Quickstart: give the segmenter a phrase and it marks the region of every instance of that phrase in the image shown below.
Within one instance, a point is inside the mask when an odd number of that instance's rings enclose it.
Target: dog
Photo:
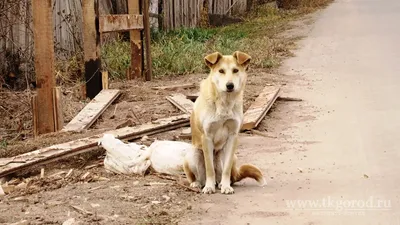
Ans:
[[[247,78],[247,71],[251,58],[248,54],[239,51],[235,51],[232,55],[223,55],[218,52],[207,55],[204,59],[205,63],[210,69],[210,75],[200,83],[200,96],[195,100],[193,111],[190,118],[190,123],[192,134],[192,143],[197,150],[187,155],[184,162],[184,170],[191,187],[203,187],[202,192],[208,194],[214,193],[217,182],[222,194],[231,194],[235,191],[230,185],[247,177],[252,178],[261,183],[265,183],[262,173],[257,167],[249,164],[243,165],[238,169],[236,166],[236,151],[238,143],[238,136],[243,120],[243,96]]]

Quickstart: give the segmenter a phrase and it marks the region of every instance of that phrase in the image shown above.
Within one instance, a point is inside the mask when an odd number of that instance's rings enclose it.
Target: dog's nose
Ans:
[[[230,82],[226,84],[226,87],[228,91],[232,91],[234,88],[234,84],[231,82]]]

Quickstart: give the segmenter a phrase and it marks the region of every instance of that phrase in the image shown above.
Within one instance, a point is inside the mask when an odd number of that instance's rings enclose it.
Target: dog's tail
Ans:
[[[251,178],[255,180],[261,185],[266,185],[266,182],[264,177],[260,169],[250,164],[245,164],[241,166],[240,167],[239,169],[235,166],[232,167],[231,176],[231,180],[232,184],[246,178]]]

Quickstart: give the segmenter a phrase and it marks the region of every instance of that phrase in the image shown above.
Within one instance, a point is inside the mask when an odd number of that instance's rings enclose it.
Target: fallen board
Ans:
[[[166,86],[157,87],[153,87],[150,89],[157,90],[175,90],[179,88],[195,88],[196,86],[196,84],[194,83],[189,83],[187,84],[182,84]]]
[[[63,128],[63,131],[80,131],[89,128],[98,118],[108,107],[120,94],[120,90],[110,89],[106,89],[108,90],[103,90],[88,104]]]
[[[178,93],[167,97],[167,100],[171,102],[172,104],[185,113],[191,114],[191,113],[193,110],[193,103],[191,100],[187,99],[185,95]]]
[[[36,166],[45,164],[62,159],[93,150],[99,149],[98,143],[104,134],[100,134],[89,137],[51,146],[23,154],[10,158],[4,158],[0,159],[0,178],[13,173]],[[145,124],[134,127],[127,127],[106,132],[104,133],[113,134],[119,139],[124,140],[131,140],[138,139],[146,135],[151,135],[175,129],[189,125],[189,117],[188,113],[183,115],[161,119]]]
[[[254,128],[258,126],[258,125],[265,116],[277,98],[279,93],[280,89],[279,87],[270,86],[266,86],[253,103],[244,114],[244,118],[241,130],[249,130]]]

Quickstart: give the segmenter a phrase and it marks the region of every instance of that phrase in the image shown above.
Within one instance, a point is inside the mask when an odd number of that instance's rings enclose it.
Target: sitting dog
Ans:
[[[232,55],[223,55],[218,52],[205,56],[205,63],[210,69],[209,77],[201,82],[199,96],[194,104],[194,108],[190,119],[190,123],[192,134],[192,144],[196,147],[197,151],[193,152],[185,157],[184,170],[189,182],[192,187],[203,187],[203,193],[211,194],[215,192],[216,180],[222,194],[231,194],[235,191],[230,185],[244,178],[249,177],[261,182],[265,182],[261,171],[256,167],[252,165],[242,165],[238,170],[236,166],[236,157],[235,153],[238,145],[238,136],[243,120],[243,95],[247,78],[247,71],[251,58],[248,54],[236,50]]]

